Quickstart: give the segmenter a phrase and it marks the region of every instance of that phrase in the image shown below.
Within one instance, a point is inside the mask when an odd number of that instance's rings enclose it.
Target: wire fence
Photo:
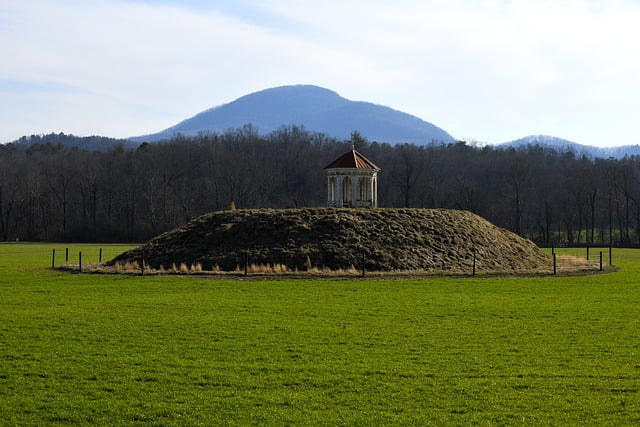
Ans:
[[[361,261],[343,269],[316,268],[309,264],[304,270],[292,269],[281,263],[252,263],[249,250],[244,252],[235,269],[230,271],[222,271],[217,268],[205,271],[199,263],[176,263],[166,268],[153,268],[146,263],[144,251],[139,259],[125,263],[117,263],[110,269],[103,264],[103,249],[99,247],[90,251],[82,250],[74,251],[67,247],[62,251],[53,247],[51,254],[51,268],[61,268],[83,272],[110,272],[136,274],[231,274],[247,276],[254,275],[283,275],[290,274],[327,275],[344,275],[364,277],[368,274],[417,274],[422,273],[426,275],[449,274],[472,276],[492,274],[500,274],[500,271],[478,270],[479,258],[478,251],[474,250],[464,266],[449,270],[437,271],[403,270],[390,272],[378,271],[367,267],[367,259],[365,251],[357,259]],[[546,273],[555,275],[576,272],[603,271],[609,266],[613,266],[613,248],[579,247],[550,247],[552,262]],[[528,272],[542,274],[543,270]],[[515,273],[528,274],[527,270]]]

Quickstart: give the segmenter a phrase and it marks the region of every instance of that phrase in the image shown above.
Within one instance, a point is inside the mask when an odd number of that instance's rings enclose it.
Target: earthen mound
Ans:
[[[302,209],[273,210],[267,209],[216,212],[202,216],[177,229],[158,236],[146,244],[117,256],[110,264],[140,261],[144,255],[145,264],[153,268],[200,264],[204,270],[235,270],[244,265],[247,259],[250,264],[284,265],[290,270],[306,270],[310,268],[338,269],[361,268],[363,258],[367,271],[400,271],[415,270],[435,272],[468,272],[476,252],[476,268],[478,272],[535,272],[549,269],[552,264],[550,256],[543,253],[535,244],[495,225],[470,212],[453,210],[406,209],[357,209],[309,208]]]

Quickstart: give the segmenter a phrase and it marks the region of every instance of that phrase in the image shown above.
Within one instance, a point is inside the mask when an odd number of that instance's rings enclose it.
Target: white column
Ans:
[[[351,202],[351,206],[355,207],[357,206],[357,202],[359,198],[359,180],[357,175],[353,175],[351,179],[352,183],[351,190],[352,198]]]
[[[370,177],[369,177],[367,182],[368,184],[367,189],[368,187],[368,200],[370,203],[370,207],[375,207],[374,192],[374,179],[376,179],[372,176]]]
[[[335,207],[342,207],[343,205],[343,176],[336,176],[336,198],[335,196],[336,203]]]
[[[377,192],[377,175],[374,175],[372,179],[372,187],[373,191],[372,198],[372,205],[373,207],[377,207],[378,205]]]

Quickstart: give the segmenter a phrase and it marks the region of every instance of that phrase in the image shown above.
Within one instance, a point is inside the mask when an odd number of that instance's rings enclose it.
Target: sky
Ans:
[[[640,144],[637,128],[640,123],[640,1],[606,0],[339,0],[308,1],[280,0],[230,0],[0,0],[0,142],[10,142],[24,135],[65,132],[80,136],[99,135],[122,138],[158,132],[209,108],[224,104],[250,93],[280,85],[311,84],[330,89],[351,100],[373,102],[405,112],[437,125],[457,138],[484,143],[500,143],[535,134],[551,135],[587,145],[606,146]]]

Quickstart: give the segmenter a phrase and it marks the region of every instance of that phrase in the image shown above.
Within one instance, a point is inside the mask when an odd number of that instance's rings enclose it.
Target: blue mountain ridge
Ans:
[[[640,155],[640,145],[628,145],[613,147],[599,147],[580,144],[575,142],[553,136],[545,135],[530,135],[519,139],[495,145],[498,148],[509,148],[522,149],[527,147],[536,145],[564,152],[570,151],[578,155],[584,155],[594,158],[622,158],[626,156]]]
[[[272,88],[245,95],[231,102],[204,111],[158,133],[116,140],[104,137],[77,137],[61,134],[39,135],[21,138],[13,142],[22,144],[43,143],[61,143],[66,146],[75,146],[87,149],[104,150],[119,144],[132,148],[143,142],[155,142],[179,135],[194,136],[203,133],[222,133],[251,124],[262,136],[286,126],[304,126],[308,131],[318,132],[340,140],[349,140],[353,131],[357,131],[368,140],[393,144],[406,143],[420,145],[453,143],[457,140],[443,129],[412,115],[388,107],[366,102],[349,100],[328,89],[312,85],[292,85]],[[529,146],[537,145],[563,152],[569,151],[579,155],[586,155],[593,158],[620,158],[633,155],[640,155],[640,145],[628,145],[613,147],[598,147],[579,144],[575,142],[549,135],[530,135],[510,142],[489,145],[499,149],[525,149]]]
[[[347,100],[331,90],[311,85],[293,85],[267,89],[244,96],[232,102],[206,110],[167,129],[157,133],[129,139],[139,142],[152,142],[170,138],[178,134],[192,136],[201,133],[220,133],[250,124],[261,134],[267,134],[285,126],[304,126],[307,130],[318,132],[343,140],[349,139],[352,132],[357,130],[366,140],[393,143],[410,143],[420,145],[434,143],[448,143],[456,141],[449,133],[430,123],[411,115],[387,107],[366,102]]]

